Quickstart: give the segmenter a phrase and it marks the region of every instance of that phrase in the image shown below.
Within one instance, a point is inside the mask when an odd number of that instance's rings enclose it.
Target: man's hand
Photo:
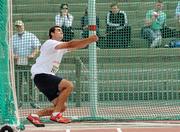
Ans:
[[[30,55],[29,54],[28,59],[33,59],[34,57],[34,55]]]
[[[160,15],[156,12],[153,12],[153,16],[156,18]]]
[[[16,60],[20,57],[18,55],[14,55],[14,59]]]
[[[153,21],[157,19],[159,15],[157,12],[153,12],[153,13],[152,17]]]
[[[95,42],[96,41],[100,40],[99,39],[97,35],[93,35],[89,36],[90,39]]]

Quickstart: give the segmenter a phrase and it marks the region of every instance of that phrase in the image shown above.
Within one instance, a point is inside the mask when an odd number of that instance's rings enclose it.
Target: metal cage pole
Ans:
[[[97,62],[96,47],[96,43],[94,42],[93,44],[89,45],[88,54],[89,52],[89,81],[90,97],[90,109],[91,117],[96,117],[97,115],[97,91],[98,93],[97,86]],[[88,13],[89,29],[89,35],[96,34],[96,12],[95,5],[96,1],[94,0],[88,0]]]
[[[10,75],[9,73],[10,79],[10,80],[12,91],[14,103],[15,111],[15,116],[17,120],[17,126],[20,126],[20,122],[18,110],[17,101],[16,92],[15,83],[14,68],[14,58],[13,54],[12,41],[13,31],[12,16],[12,0],[8,0],[8,39],[9,47],[8,45],[9,49],[9,61],[10,59],[9,67]]]

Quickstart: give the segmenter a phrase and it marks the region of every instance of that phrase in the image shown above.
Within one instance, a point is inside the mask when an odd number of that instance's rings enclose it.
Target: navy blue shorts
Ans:
[[[43,74],[36,74],[34,78],[34,82],[35,84],[39,90],[41,92],[47,97],[49,101],[51,101],[58,97],[60,92],[58,89],[58,86],[61,81],[63,78],[53,75],[49,74],[41,73]]]

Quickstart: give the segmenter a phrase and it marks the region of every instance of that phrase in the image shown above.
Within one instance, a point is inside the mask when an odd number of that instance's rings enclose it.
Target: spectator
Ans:
[[[89,33],[88,24],[89,26],[88,19],[88,10],[86,7],[85,11],[84,16],[81,17],[81,26],[83,30],[82,35],[81,33],[82,38],[86,38],[89,37]],[[99,17],[96,16],[96,33],[98,37],[99,35]]]
[[[39,46],[41,45],[39,39],[32,33],[25,31],[24,23],[20,20],[19,20],[15,22],[15,26],[17,30],[17,33],[13,35],[13,52],[15,60],[16,66],[16,70],[30,70],[30,68],[28,65],[28,61],[35,58],[36,56],[39,52]],[[23,101],[24,89],[22,85],[23,85],[23,79],[25,79],[29,86],[29,90],[30,96],[29,100],[33,101],[32,100],[32,82],[30,77],[30,73],[26,72],[18,72],[16,75],[16,79],[18,79],[16,86],[18,86],[19,87],[16,89],[20,91],[17,93],[21,94],[17,97],[19,97],[19,104],[21,107],[21,101]],[[34,105],[32,102],[31,105],[32,106],[34,107]]]
[[[146,14],[145,24],[146,28],[144,28],[143,33],[144,38],[148,40],[148,43],[149,47],[153,48],[160,47],[161,45],[162,36],[161,33],[161,29],[165,26],[166,20],[166,15],[162,10],[163,6],[163,2],[160,0],[158,0],[155,5],[155,8],[151,10],[148,10]]]
[[[179,1],[177,6],[176,9],[176,17],[179,21],[180,23],[180,1]]]
[[[68,41],[73,39],[74,35],[74,33],[72,29],[73,17],[68,11],[68,4],[61,4],[60,8],[60,12],[59,14],[55,16],[55,24],[61,27],[63,31],[64,35],[63,41]]]
[[[178,1],[178,4],[176,8],[176,18],[177,20],[176,29],[178,32],[178,36],[176,37],[180,37],[180,1]]]
[[[15,26],[17,30],[17,33],[13,35],[13,50],[15,58],[17,61],[17,62],[21,63],[20,62],[21,57],[29,59],[27,58],[35,58],[36,56],[39,52],[39,46],[41,45],[39,39],[32,33],[25,31],[24,23],[20,20],[19,20],[15,22]],[[24,63],[26,62],[21,62]]]
[[[130,34],[131,30],[129,26],[128,27],[128,22],[126,13],[124,11],[120,11],[117,4],[112,4],[111,7],[111,12],[110,10],[107,14],[106,21],[107,27],[106,31],[107,35],[107,41],[108,47],[113,48],[127,48],[129,46],[130,38]]]

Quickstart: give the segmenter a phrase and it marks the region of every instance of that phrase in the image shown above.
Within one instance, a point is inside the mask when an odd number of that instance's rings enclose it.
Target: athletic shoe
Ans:
[[[52,115],[50,118],[50,120],[56,122],[61,123],[65,123],[66,124],[71,122],[71,120],[67,118],[63,117],[61,113],[60,113],[55,116]]]
[[[27,118],[27,120],[28,120],[34,125],[37,127],[45,127],[45,125],[41,122],[39,117],[35,117],[30,114],[29,114]]]

